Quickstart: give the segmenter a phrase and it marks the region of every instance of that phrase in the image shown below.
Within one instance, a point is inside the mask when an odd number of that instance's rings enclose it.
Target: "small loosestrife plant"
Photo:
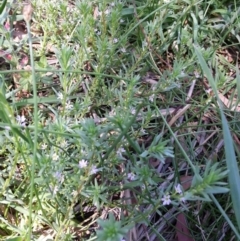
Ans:
[[[112,241],[145,240],[173,240],[181,234],[196,240],[220,240],[226,235],[239,238],[239,232],[232,212],[226,213],[232,205],[228,192],[234,197],[232,185],[239,180],[231,175],[226,167],[225,159],[231,168],[231,158],[223,151],[221,124],[216,101],[200,69],[198,58],[206,72],[205,58],[209,65],[219,66],[221,73],[214,67],[218,88],[215,92],[222,93],[222,101],[232,96],[232,105],[222,111],[228,113],[229,122],[234,140],[238,143],[238,122],[232,112],[238,95],[233,90],[239,79],[234,79],[234,57],[229,55],[237,49],[227,50],[227,46],[218,46],[219,42],[226,44],[231,42],[231,47],[236,45],[239,22],[236,11],[230,12],[224,4],[180,1],[114,1],[104,0],[48,1],[32,1],[31,12],[20,13],[21,3],[18,7],[11,1],[4,1],[0,7],[1,24],[0,31],[1,40],[0,55],[0,160],[0,232],[4,240],[52,240],[57,241],[84,240]],[[183,227],[179,215],[185,218],[187,224]],[[230,136],[225,123],[224,134]],[[223,23],[230,29],[230,36]],[[218,24],[216,16],[222,20]],[[229,61],[223,61],[229,56]],[[227,176],[231,182],[229,186]],[[218,216],[218,220],[211,219]],[[226,16],[231,16],[231,21]]]

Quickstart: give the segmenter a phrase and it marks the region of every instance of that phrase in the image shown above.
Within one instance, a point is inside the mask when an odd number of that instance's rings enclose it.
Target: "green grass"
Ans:
[[[34,12],[27,15],[25,7],[22,14],[23,3],[3,2],[0,11],[1,16],[0,39],[0,145],[0,240],[39,240],[91,240],[108,241],[179,240],[240,240],[239,189],[239,98],[240,94],[238,62],[239,46],[239,4],[219,1],[116,1],[100,0],[92,1],[80,0],[72,2],[62,0],[58,1],[32,1]],[[184,214],[188,226],[184,228],[179,214]]]

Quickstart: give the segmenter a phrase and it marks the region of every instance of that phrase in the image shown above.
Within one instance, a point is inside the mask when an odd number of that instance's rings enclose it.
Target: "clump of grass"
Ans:
[[[155,1],[148,2],[122,1],[111,2],[106,0],[91,2],[82,0],[75,3],[60,1],[33,1],[33,14],[20,14],[22,6],[8,5],[4,2],[0,11],[3,25],[0,30],[2,64],[0,74],[0,98],[1,156],[0,231],[3,240],[162,240],[181,239],[182,235],[193,240],[223,240],[224,234],[239,239],[239,217],[236,206],[239,201],[237,185],[239,181],[236,152],[238,156],[239,135],[237,119],[239,93],[233,91],[239,84],[239,75],[236,71],[237,59],[230,52],[238,47],[237,27],[239,23],[237,3],[228,13],[229,6],[217,2]],[[179,215],[184,215],[189,224],[183,228]],[[23,29],[17,33],[15,28],[21,23]],[[230,212],[231,208],[235,209],[236,215]],[[232,60],[224,63],[224,57]],[[229,70],[237,73],[236,78]]]

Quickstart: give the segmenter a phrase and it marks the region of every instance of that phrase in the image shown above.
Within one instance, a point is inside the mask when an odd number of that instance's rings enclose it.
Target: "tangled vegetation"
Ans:
[[[0,240],[15,241],[66,241],[70,240],[89,241],[147,241],[240,240],[240,215],[238,206],[240,202],[239,178],[240,142],[239,102],[240,98],[239,52],[240,34],[240,3],[214,0],[203,1],[189,0],[92,0],[60,1],[47,0],[31,1],[31,5],[22,1],[2,0],[0,9],[1,19],[0,34],[1,38],[0,59],[0,191]]]

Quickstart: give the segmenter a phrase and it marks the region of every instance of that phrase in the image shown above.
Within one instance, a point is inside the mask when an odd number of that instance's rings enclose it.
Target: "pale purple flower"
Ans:
[[[116,39],[115,37],[113,40],[113,43],[117,43],[118,41],[117,37]]]
[[[125,151],[125,149],[121,147],[117,150],[117,155],[122,156],[122,153],[126,152]]]
[[[93,165],[91,168],[90,172],[91,176],[92,174],[96,174],[99,170],[100,169],[97,169],[96,165]]]
[[[163,195],[165,196],[161,199],[163,201],[163,205],[170,205],[171,203],[170,195],[168,193],[167,195]]]
[[[83,168],[87,167],[88,163],[87,161],[83,159],[84,160],[79,161],[79,168]]]
[[[128,178],[130,181],[134,181],[136,179],[136,175],[135,174],[131,172],[132,173],[128,173]]]
[[[176,192],[179,194],[182,194],[182,192],[180,184],[176,184],[178,185],[174,187]]]
[[[26,126],[26,119],[24,115],[20,116],[21,115],[17,115],[16,119],[19,125],[24,126]]]
[[[64,179],[64,175],[62,175],[62,173],[58,171],[56,172],[55,172],[54,176],[59,182],[63,183]]]
[[[55,171],[54,177],[59,180],[61,180],[61,172],[57,171],[56,173]]]
[[[110,14],[110,9],[106,9],[104,13],[107,15]]]
[[[133,116],[136,112],[136,109],[132,107],[131,107],[130,111],[132,115],[133,113]]]

